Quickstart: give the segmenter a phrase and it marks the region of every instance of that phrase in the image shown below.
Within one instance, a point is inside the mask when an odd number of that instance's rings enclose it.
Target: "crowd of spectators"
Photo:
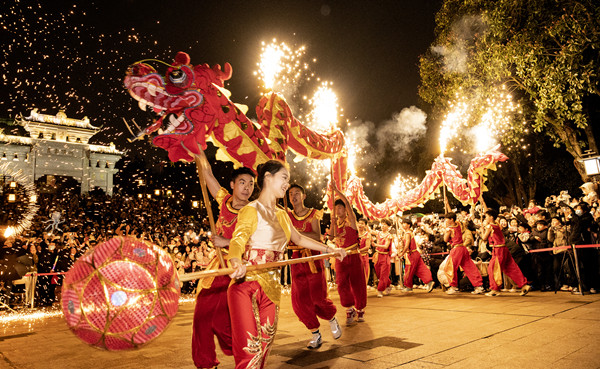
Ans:
[[[0,249],[0,298],[7,303],[13,303],[11,296],[12,281],[20,278],[27,272],[48,273],[68,271],[78,257],[95,245],[116,235],[127,235],[147,240],[165,249],[172,257],[179,273],[188,273],[202,270],[214,255],[207,226],[195,216],[187,214],[176,206],[172,198],[139,198],[120,195],[108,196],[103,193],[81,194],[67,194],[40,195],[39,202],[40,208],[30,228],[16,237],[3,239],[4,247]],[[596,197],[572,198],[565,193],[547,198],[542,207],[532,200],[527,208],[503,207],[499,209],[499,225],[503,230],[510,253],[534,288],[541,291],[562,290],[580,294],[579,279],[587,292],[594,293],[599,286],[598,248],[578,249],[580,279],[577,278],[575,257],[572,250],[555,249],[561,246],[597,243],[600,230],[600,206]],[[412,227],[419,250],[425,262],[430,268],[434,277],[449,248],[443,240],[445,229],[442,214],[412,215]],[[487,276],[486,262],[491,258],[491,247],[482,239],[483,217],[481,206],[468,210],[456,210],[458,218],[470,232],[469,250],[483,276]],[[37,277],[36,306],[50,306],[58,302],[63,275]],[[401,289],[403,261],[397,256],[395,241],[392,254],[391,281]],[[327,278],[333,286],[335,279],[335,262],[327,263]],[[182,286],[182,293],[194,293],[195,284],[192,280]],[[371,289],[378,282],[372,264],[368,282]],[[462,278],[459,287],[466,290],[472,288],[467,278]],[[508,292],[516,289],[508,278],[504,287]],[[282,284],[291,282],[284,270]],[[51,215],[60,213],[60,222],[53,221]],[[373,232],[379,228],[378,222],[370,222]],[[545,252],[534,252],[540,249],[553,249]]]
[[[577,249],[578,265],[572,250],[560,248],[569,245],[590,245],[598,243],[600,232],[600,205],[595,194],[579,198],[571,197],[564,191],[561,195],[548,197],[543,206],[538,205],[534,200],[530,201],[528,207],[522,209],[516,206],[499,208],[498,222],[504,234],[507,246],[513,258],[532,285],[534,290],[545,291],[559,290],[580,293],[579,280],[586,292],[595,293],[600,286],[598,247]],[[438,269],[449,249],[449,245],[443,240],[445,229],[443,216],[439,214],[431,214],[412,218],[412,228],[418,246],[425,262],[430,268],[435,279]],[[483,209],[478,205],[473,211],[461,210],[456,209],[457,217],[469,231],[469,251],[485,280],[487,273],[486,263],[490,260],[492,249],[488,243],[482,239],[483,231]],[[402,262],[397,254],[397,242],[393,242],[391,280],[399,288],[403,287],[401,283]],[[378,283],[372,264],[368,283],[371,288]],[[505,277],[505,290],[516,292],[516,288],[510,279]],[[467,278],[462,278],[460,284],[462,289],[468,290],[472,288]],[[371,222],[371,229],[378,230],[378,224]],[[579,279],[576,276],[579,268]],[[537,252],[544,249],[549,251]]]
[[[163,197],[132,197],[120,195],[109,196],[100,191],[92,194],[42,194],[38,200],[39,208],[30,228],[15,237],[2,239],[4,245],[0,249],[0,300],[12,304],[14,292],[11,281],[20,279],[27,272],[48,273],[67,272],[78,257],[82,255],[90,248],[117,235],[125,235],[147,240],[163,248],[171,255],[179,273],[198,271],[208,264],[214,253],[206,226],[195,216],[187,214],[176,205],[176,200]],[[55,276],[41,276],[37,277],[36,306],[51,306],[59,301],[60,287],[62,283],[62,275]],[[183,283],[182,293],[192,293],[194,288],[193,283]]]

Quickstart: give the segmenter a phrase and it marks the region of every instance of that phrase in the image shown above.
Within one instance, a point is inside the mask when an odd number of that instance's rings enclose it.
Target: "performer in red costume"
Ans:
[[[359,239],[360,239],[360,246],[359,250],[361,258],[363,264],[363,268],[365,275],[365,281],[367,282],[369,279],[370,270],[369,259],[371,244],[372,240],[371,231],[368,226],[367,220],[364,218],[360,218],[357,223]]]
[[[517,286],[521,289],[521,295],[523,296],[527,294],[531,288],[528,284],[526,279],[518,266],[513,259],[506,245],[505,238],[500,227],[496,223],[499,214],[494,210],[490,209],[485,212],[483,240],[488,242],[493,247],[492,256],[488,268],[488,273],[491,292],[486,293],[487,296],[496,296],[500,295],[500,287],[503,281],[502,273],[504,273],[514,281]]]
[[[377,288],[377,297],[380,298],[391,293],[390,269],[391,261],[392,243],[393,237],[389,232],[392,222],[388,219],[383,219],[381,222],[381,231],[377,232],[376,237],[376,241],[374,245],[376,248],[376,255],[377,259],[375,263],[375,271],[379,280]]]
[[[311,349],[318,349],[322,344],[322,338],[319,330],[320,324],[318,318],[328,320],[334,339],[341,338],[342,330],[335,316],[337,309],[328,296],[328,290],[324,272],[323,260],[318,261],[291,265],[292,284],[291,293],[292,307],[299,319],[312,333],[312,338],[306,346]],[[288,210],[292,224],[300,234],[320,242],[320,221],[323,213],[313,208],[307,208],[304,203],[306,196],[304,188],[297,184],[292,184],[288,192],[289,200],[294,210]],[[320,254],[320,252],[303,248],[290,242],[288,249],[293,250],[292,259],[311,256]]]
[[[403,235],[401,243],[402,250],[399,255],[405,257],[404,285],[405,287],[401,290],[404,292],[412,292],[413,279],[414,275],[421,279],[427,286],[427,292],[432,292],[434,284],[431,272],[423,261],[416,244],[414,236],[411,229],[411,223],[410,219],[403,219],[402,222]]]
[[[192,354],[194,362],[197,368],[213,368],[219,364],[216,354],[214,336],[216,336],[222,351],[227,355],[233,355],[232,348],[231,324],[227,300],[227,290],[231,280],[229,276],[219,276],[212,278],[200,279],[198,287],[198,293],[195,306],[192,330]],[[220,211],[216,226],[216,234],[226,239],[231,239],[236,224],[239,210],[248,203],[254,189],[254,173],[248,168],[239,168],[232,173],[230,183],[232,194],[222,187],[214,176],[204,152],[200,149],[200,154],[194,156],[197,167],[203,174],[209,191],[218,202]],[[215,255],[206,269],[216,269],[220,268],[218,259]],[[227,259],[227,248],[222,248],[224,258]]]
[[[341,262],[336,262],[336,281],[341,305],[347,309],[346,315],[347,317],[346,324],[350,325],[356,322],[364,322],[364,317],[365,309],[367,302],[367,293],[362,261],[359,253],[351,253]],[[359,243],[356,221],[356,217],[347,198],[337,187],[333,181],[333,188],[335,192],[340,198],[335,201],[334,210],[336,212],[337,222],[335,225],[336,245],[344,249],[348,252],[354,251],[358,251]]]
[[[291,240],[298,246],[327,253],[332,251],[342,260],[346,254],[343,249],[332,248],[300,234],[293,226],[287,212],[277,206],[277,201],[284,197],[289,184],[289,173],[283,162],[272,160],[258,166],[257,184],[261,189],[258,199],[251,202],[240,211],[237,224],[230,243],[229,262],[235,270],[230,276],[233,280],[228,290],[228,300],[232,326],[233,352],[237,369],[248,368],[264,368],[276,332],[281,288],[279,281],[280,268],[262,269],[246,272],[246,266],[243,261],[255,265],[281,260],[287,243]]]
[[[463,235],[463,225],[456,221],[456,213],[449,213],[445,215],[447,230],[444,235],[444,241],[450,243],[452,247],[449,256],[446,272],[448,279],[450,282],[450,286],[446,292],[448,294],[454,294],[458,292],[458,279],[457,272],[459,266],[463,268],[464,272],[475,289],[472,294],[481,294],[484,292],[482,278],[477,268],[470,257],[468,250],[464,244]]]

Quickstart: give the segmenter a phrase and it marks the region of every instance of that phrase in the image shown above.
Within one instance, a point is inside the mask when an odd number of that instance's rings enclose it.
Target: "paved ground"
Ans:
[[[418,291],[407,296],[395,291],[393,295],[379,299],[370,291],[365,322],[351,327],[343,327],[344,335],[337,341],[332,340],[327,323],[322,328],[325,343],[317,352],[304,349],[309,334],[292,313],[289,295],[283,297],[279,328],[267,368],[447,368],[600,368],[600,295],[575,296],[564,292],[558,294],[534,292],[525,297],[507,293],[497,297],[476,296],[465,293],[449,297],[437,289],[430,294]],[[61,317],[48,318],[26,323],[0,323],[0,368],[194,368],[190,352],[193,302],[183,302],[173,323],[160,337],[141,349],[127,352],[107,352],[92,348],[82,343],[69,331]],[[222,360],[219,369],[233,369],[233,359],[219,353]],[[345,322],[345,314],[340,308],[337,318]],[[334,291],[331,298],[338,304],[338,296]]]

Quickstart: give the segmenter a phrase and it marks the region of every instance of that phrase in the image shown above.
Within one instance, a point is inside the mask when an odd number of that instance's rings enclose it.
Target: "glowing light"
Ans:
[[[199,204],[199,202],[197,201],[192,201],[192,207],[194,208],[198,208]]]
[[[506,93],[505,85],[500,87],[492,87],[488,90],[485,98],[475,97],[470,97],[461,90],[456,95],[454,100],[449,103],[449,110],[444,119],[441,126],[439,142],[442,155],[456,147],[463,153],[475,152],[480,153],[496,145],[508,132],[511,128],[511,121],[521,114],[521,110],[518,104],[514,103],[510,94]]]
[[[328,133],[337,128],[338,122],[338,105],[336,93],[331,88],[331,83],[324,81],[317,90],[310,102],[312,109],[308,116],[311,128],[317,131],[326,132]]]
[[[293,50],[283,42],[279,43],[274,39],[269,45],[262,41],[262,47],[260,61],[257,65],[259,69],[254,74],[259,76],[263,83],[263,87],[267,90],[278,90],[287,84],[296,83],[300,78],[308,69],[308,64],[302,61],[302,57],[305,52],[305,47],[302,46],[295,50]]]
[[[392,198],[396,198],[404,196],[407,192],[414,188],[418,186],[419,182],[417,178],[412,176],[403,176],[402,174],[398,174],[393,183],[390,187],[390,194]]]
[[[15,234],[14,228],[8,225],[4,233],[4,237],[7,238],[8,238]]]

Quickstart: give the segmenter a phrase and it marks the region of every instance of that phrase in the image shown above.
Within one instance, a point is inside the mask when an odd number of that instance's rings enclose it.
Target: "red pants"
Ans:
[[[231,285],[227,294],[231,317],[233,352],[237,369],[254,368],[264,368],[277,328],[278,309],[277,305],[267,297],[259,283],[255,281],[248,281]]]
[[[369,255],[367,254],[360,254],[363,266],[363,270],[365,275],[365,282],[367,282],[369,278],[370,268],[369,259]]]
[[[457,272],[459,266],[463,268],[465,274],[468,278],[473,286],[474,287],[479,287],[483,285],[482,277],[479,271],[473,262],[468,252],[467,248],[463,246],[453,247],[450,252],[449,256],[453,266],[453,277],[450,286],[454,287],[458,287],[458,279]]]
[[[518,288],[523,287],[527,282],[519,267],[513,259],[507,247],[494,247],[489,265],[488,266],[488,272],[490,287],[493,290],[498,291],[502,283],[502,273],[504,273],[514,281]],[[499,276],[499,281],[494,278],[494,276]]]
[[[205,289],[201,290],[197,297],[194,313],[192,330],[192,355],[195,366],[199,368],[211,368],[219,364],[216,356],[214,336],[216,336],[223,353],[230,356],[233,354],[232,349],[231,323],[227,300],[227,290],[231,279],[227,276],[217,276],[214,280],[210,289]]]
[[[375,271],[377,276],[379,280],[377,288],[378,291],[382,292],[391,285],[390,276],[390,267],[391,259],[389,254],[377,254],[377,261],[375,265]]]
[[[405,264],[404,284],[405,288],[412,288],[414,274],[419,278],[426,284],[432,281],[432,276],[431,271],[427,267],[423,261],[419,252],[413,251],[409,253],[408,252],[407,256],[410,263]]]
[[[363,266],[361,258],[359,254],[352,254],[347,256],[341,261],[336,261],[336,281],[340,298],[340,302],[342,306],[348,308],[353,306],[360,311],[366,307],[367,299],[366,283],[363,270]]]
[[[300,320],[309,330],[313,331],[319,328],[320,324],[317,317],[327,320],[331,320],[335,315],[337,310],[334,304],[328,297],[328,291],[324,273],[323,264],[322,259],[314,262],[317,272],[313,274],[308,263],[303,263],[291,265],[292,284],[291,287],[291,298],[293,310]],[[296,251],[291,258],[296,258],[300,257]]]

